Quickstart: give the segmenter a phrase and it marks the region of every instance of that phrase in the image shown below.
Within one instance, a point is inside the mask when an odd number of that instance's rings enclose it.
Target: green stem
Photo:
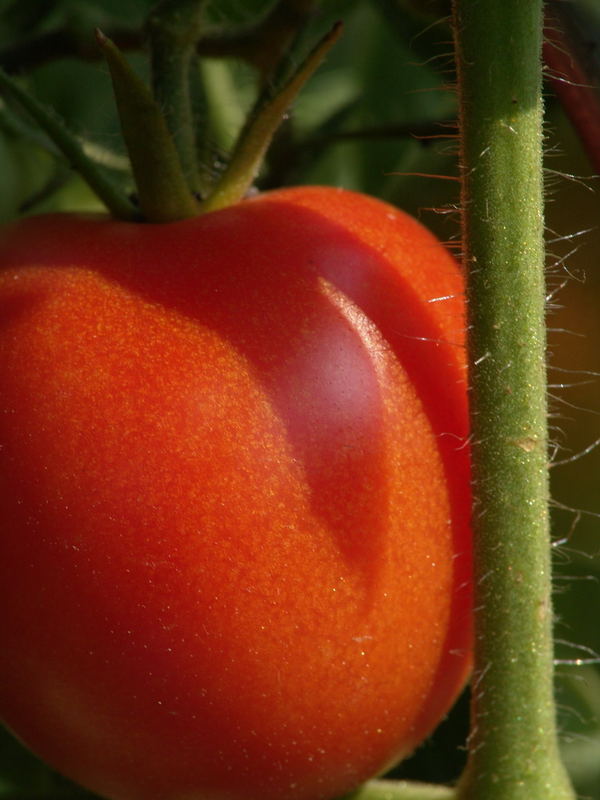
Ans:
[[[107,61],[111,75],[124,139],[127,147],[138,192],[140,208],[144,219],[149,222],[165,223],[195,216],[198,212],[198,204],[189,189],[185,180],[177,151],[161,111],[145,84],[134,72],[116,46],[98,30],[97,39]]]
[[[547,427],[544,308],[541,60],[542,0],[454,0],[454,18],[460,98],[464,225],[472,399],[472,438],[474,497],[475,622],[476,639],[469,763],[458,793],[460,800],[571,800],[575,797],[558,754],[553,690],[553,667],[550,545],[548,514]]]
[[[202,28],[204,0],[161,0],[152,11],[146,24],[150,37],[152,80],[154,98],[163,111],[169,129],[175,143],[186,180],[191,191],[199,194],[201,190],[196,141],[196,134],[190,88],[190,69]]]
[[[339,22],[331,30],[317,45],[298,69],[280,90],[270,99],[260,104],[258,109],[241,132],[227,168],[209,196],[201,205],[201,212],[213,211],[234,204],[242,199],[252,184],[262,164],[264,156],[274,136],[286,113],[301,88],[318,67],[341,34],[342,26]]]
[[[78,172],[115,218],[126,220],[138,219],[138,212],[125,195],[110,179],[86,154],[81,144],[56,115],[21,88],[19,84],[0,69],[0,91],[15,99],[35,121],[67,160]]]

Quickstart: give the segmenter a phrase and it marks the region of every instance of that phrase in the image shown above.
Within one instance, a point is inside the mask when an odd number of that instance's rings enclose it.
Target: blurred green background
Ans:
[[[345,35],[304,91],[276,141],[259,182],[261,189],[289,183],[322,183],[360,190],[384,198],[413,214],[459,251],[456,114],[451,36],[444,2],[389,0],[326,0],[317,8],[292,55],[293,59],[340,17],[345,21]],[[593,663],[600,644],[600,447],[582,455],[600,436],[600,231],[600,185],[548,84],[546,136],[550,394],[552,435],[558,464],[552,469],[554,507],[555,599],[558,670],[557,690],[564,756],[580,796],[600,800],[600,671]],[[127,184],[128,180],[107,70],[99,59],[66,58],[49,48],[58,31],[69,41],[91,42],[94,26],[108,31],[141,27],[152,0],[0,0],[0,62],[14,69],[23,85],[59,113],[90,150]],[[52,146],[18,110],[0,100],[0,221],[49,210],[92,210],[100,206],[84,185],[55,155]],[[256,75],[250,67],[236,60],[203,59],[194,74],[195,101],[202,121],[207,169],[217,172],[256,93]],[[459,775],[465,759],[468,701],[466,694],[431,739],[393,772],[394,776],[429,781],[452,781]],[[43,765],[0,728],[0,798],[64,798],[87,795]],[[233,26],[249,22],[272,4],[263,0],[213,0],[206,12],[211,25]],[[144,54],[137,50],[129,56],[141,73],[148,72]]]

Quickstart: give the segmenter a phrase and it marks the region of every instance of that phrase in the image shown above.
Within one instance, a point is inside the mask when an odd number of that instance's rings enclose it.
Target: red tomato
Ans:
[[[267,194],[206,216],[167,225],[145,225],[66,215],[31,218],[4,229],[0,243],[0,608],[0,711],[7,724],[50,764],[104,796],[121,800],[314,800],[341,795],[409,753],[433,729],[464,683],[470,662],[470,563],[467,422],[462,281],[452,257],[418,222],[372,198],[330,188],[300,188]]]

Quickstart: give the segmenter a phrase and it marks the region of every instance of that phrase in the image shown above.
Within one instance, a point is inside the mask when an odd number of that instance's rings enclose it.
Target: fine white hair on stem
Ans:
[[[555,643],[570,648],[583,655],[576,655],[571,658],[554,658],[554,665],[578,666],[596,664],[600,664],[600,655],[590,647],[580,644],[576,644],[566,640],[559,639],[555,639]]]

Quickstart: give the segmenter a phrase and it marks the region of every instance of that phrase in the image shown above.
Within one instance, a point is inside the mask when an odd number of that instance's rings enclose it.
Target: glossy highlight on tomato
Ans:
[[[446,713],[468,676],[471,646],[469,492],[463,291],[460,270],[441,244],[414,219],[372,198],[333,188],[306,187],[267,193],[217,212],[165,226],[125,223],[92,216],[52,215],[22,220],[0,232],[0,635],[0,714],[10,728],[51,765],[105,797],[119,800],[315,800],[338,797],[410,753]]]

